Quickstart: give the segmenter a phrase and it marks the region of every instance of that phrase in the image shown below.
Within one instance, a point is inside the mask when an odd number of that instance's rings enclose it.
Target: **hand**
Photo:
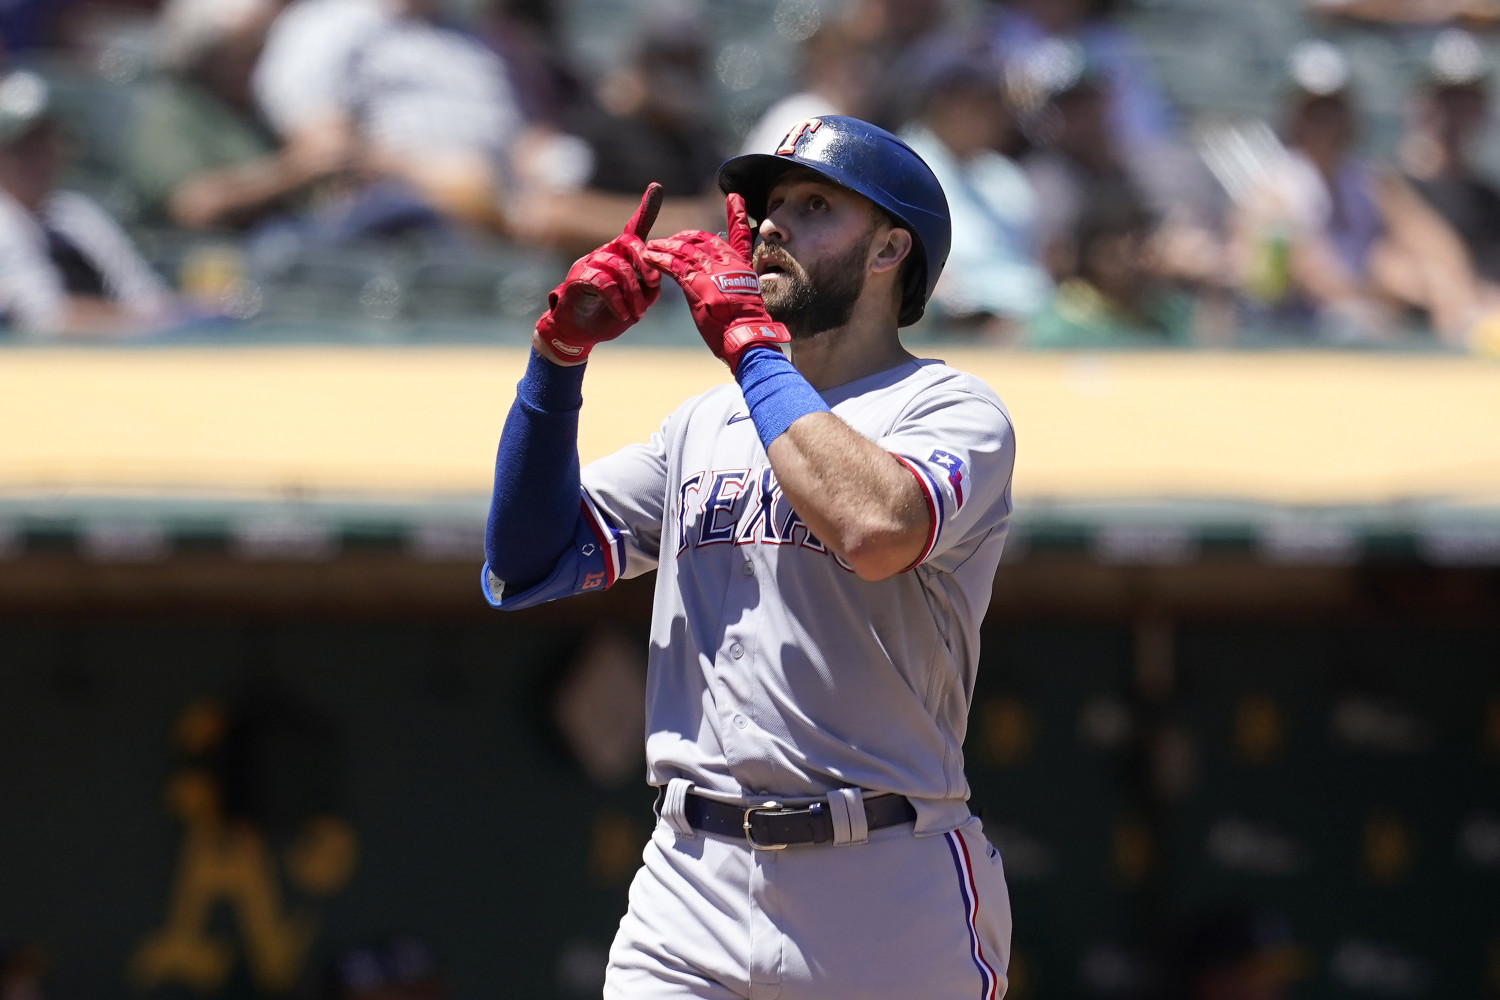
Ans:
[[[645,240],[661,206],[662,186],[654,182],[648,186],[637,209],[623,230],[622,235],[576,261],[561,284],[549,294],[549,309],[536,323],[538,339],[564,363],[583,363],[595,344],[616,338],[637,322],[659,296],[660,274],[644,261]]]
[[[716,356],[725,361],[734,373],[742,356],[750,347],[790,342],[790,334],[783,325],[772,320],[766,310],[751,262],[752,237],[743,196],[731,193],[726,197],[727,239],[692,229],[668,238],[649,242],[644,256],[647,263],[669,274],[681,286],[700,334]]]

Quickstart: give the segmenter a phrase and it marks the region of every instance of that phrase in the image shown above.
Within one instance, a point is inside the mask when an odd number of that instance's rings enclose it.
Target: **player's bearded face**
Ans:
[[[848,322],[866,281],[867,239],[854,240],[846,252],[805,268],[778,244],[762,242],[754,250],[755,269],[764,276],[768,267],[780,270],[773,279],[761,283],[762,296],[770,317],[785,325],[794,339],[805,339],[827,330],[843,326]]]

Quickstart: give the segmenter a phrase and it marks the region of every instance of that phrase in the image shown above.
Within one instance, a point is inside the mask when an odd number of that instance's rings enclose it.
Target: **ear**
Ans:
[[[897,269],[913,248],[913,240],[909,231],[903,228],[893,227],[889,228],[879,227],[872,240],[868,265],[871,271],[878,273]]]

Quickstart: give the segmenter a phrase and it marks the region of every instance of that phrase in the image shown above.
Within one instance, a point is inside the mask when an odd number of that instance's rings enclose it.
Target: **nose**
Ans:
[[[775,212],[768,212],[765,218],[763,218],[758,228],[758,233],[762,241],[780,244],[785,244],[787,236],[786,232],[778,222]]]

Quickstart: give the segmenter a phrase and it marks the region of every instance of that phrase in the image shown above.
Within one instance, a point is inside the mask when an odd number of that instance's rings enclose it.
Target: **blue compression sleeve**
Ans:
[[[579,514],[580,468],[577,447],[577,433],[584,365],[563,368],[533,353],[505,423],[497,454],[494,486],[485,539],[485,552],[491,571],[501,579],[524,585],[543,580],[550,574],[557,559],[572,543]]]
[[[773,348],[758,346],[746,352],[739,362],[736,377],[748,406],[750,416],[765,447],[787,430],[794,421],[805,414],[831,411],[817,392],[795,368],[790,360]]]

